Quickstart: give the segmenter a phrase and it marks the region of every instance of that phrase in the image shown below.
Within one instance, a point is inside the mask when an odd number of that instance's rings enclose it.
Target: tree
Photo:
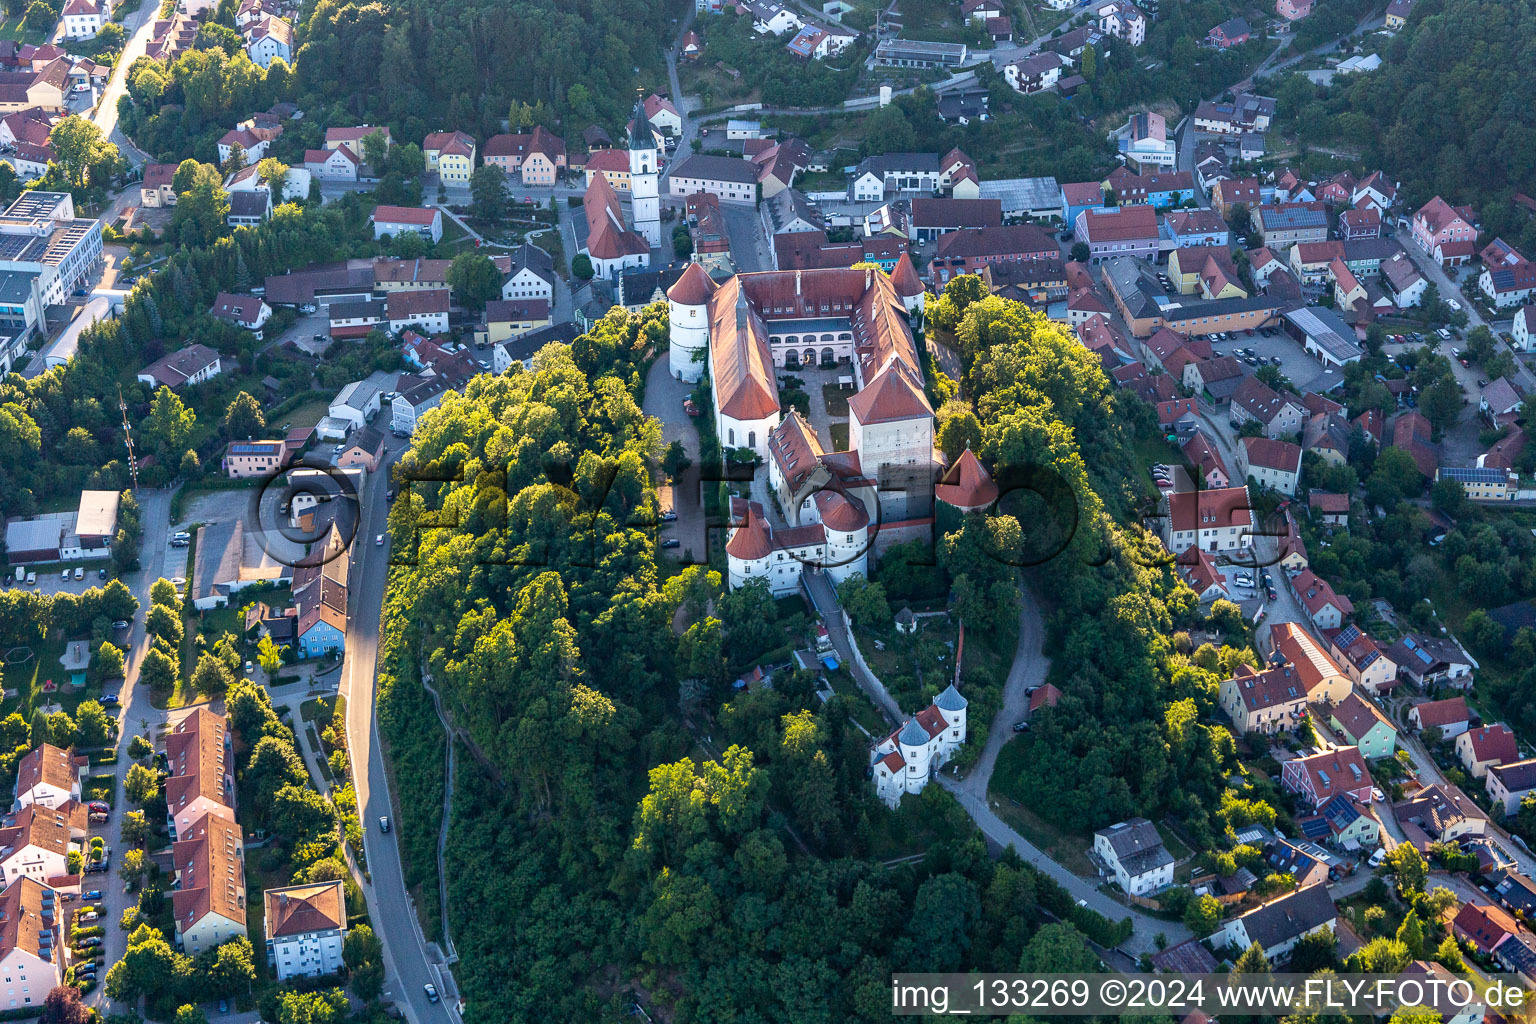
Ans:
[[[287,177],[290,169],[288,165],[273,157],[265,157],[259,161],[257,165],[259,177],[267,183],[275,204],[282,203]]]
[[[39,1024],[89,1024],[93,1017],[93,1011],[84,1004],[79,989],[73,986],[59,985],[51,989],[45,998],[39,1020]]]
[[[309,781],[309,775],[294,744],[284,737],[268,735],[261,738],[252,751],[243,776],[246,785],[262,806],[269,805],[276,793],[288,785],[306,785]]]
[[[91,678],[95,681],[123,678],[125,674],[126,664],[124,653],[111,642],[103,642],[95,654],[89,667]]]
[[[1091,257],[1091,248],[1086,242],[1078,241],[1071,246],[1070,255],[1071,259],[1076,262],[1086,264]]]
[[[261,434],[265,429],[265,418],[259,402],[254,396],[242,390],[231,400],[226,409],[222,425],[224,436],[229,440],[252,439]]]
[[[1428,870],[1423,857],[1412,843],[1399,843],[1386,858],[1387,867],[1397,879],[1400,892],[1406,893],[1423,892]]]
[[[175,585],[163,577],[156,580],[151,588],[150,597],[152,606],[158,606],[177,607],[181,604],[176,595]]]
[[[137,760],[141,760],[152,755],[154,751],[153,746],[147,738],[141,735],[134,735],[130,741],[128,751],[130,758]]]
[[[172,688],[180,674],[179,659],[176,654],[166,652],[158,645],[153,645],[146,652],[140,664],[139,683],[153,689],[166,690]]]
[[[1459,385],[1453,376],[1447,375],[1440,378],[1421,394],[1419,405],[1420,410],[1436,430],[1443,430],[1454,424],[1460,415],[1463,407],[1463,396]]]
[[[1433,959],[1452,972],[1459,974],[1466,970],[1466,965],[1462,955],[1461,949],[1455,937],[1448,934],[1436,949]]]
[[[101,614],[109,620],[129,620],[135,615],[139,605],[138,600],[121,580],[113,579],[102,589]]]
[[[242,990],[248,990],[257,978],[253,949],[248,938],[242,935],[228,941],[210,950],[206,950],[198,956],[197,965],[215,994],[230,995]]]
[[[506,218],[509,207],[506,176],[502,168],[495,164],[483,164],[474,170],[470,177],[471,211],[475,218],[490,225],[500,225]]]
[[[346,1017],[348,1010],[347,1000],[340,989],[328,989],[310,993],[287,991],[280,996],[277,1024],[340,1024]]]
[[[1467,502],[1465,491],[1460,481],[1450,478],[1435,480],[1430,489],[1431,502],[1436,511],[1452,518],[1458,518],[1466,508]]]
[[[160,780],[157,773],[142,765],[136,764],[129,768],[124,780],[124,793],[132,803],[142,806],[156,796],[160,790]]]
[[[1191,901],[1184,915],[1184,922],[1195,935],[1202,938],[1213,933],[1220,923],[1222,916],[1222,905],[1213,895],[1205,894]]]
[[[156,603],[148,612],[145,619],[146,632],[171,650],[178,650],[184,638],[184,626],[180,614],[169,606]]]
[[[122,841],[142,847],[152,834],[144,810],[131,810],[124,814],[120,825]]]
[[[482,308],[486,302],[501,295],[502,278],[499,270],[488,256],[478,251],[466,251],[457,253],[447,271],[447,283],[460,301],[477,309]]]
[[[690,231],[685,225],[680,225],[672,231],[672,240],[675,257],[679,260],[689,260],[694,253],[694,245]]]
[[[1404,919],[1396,934],[1396,939],[1405,946],[1411,959],[1417,960],[1423,958],[1425,935],[1423,926],[1415,910],[1410,910]]]
[[[205,1012],[199,1006],[188,1004],[179,1007],[175,1014],[173,1024],[208,1024],[208,1018]]]
[[[107,714],[99,702],[92,699],[84,700],[78,707],[75,716],[78,741],[83,747],[97,747],[104,746],[112,736],[115,723]]]
[[[281,649],[269,636],[263,635],[258,643],[257,648],[257,656],[260,667],[270,676],[275,674],[281,666],[282,660]]]
[[[187,159],[180,165],[173,179],[173,188],[178,194],[171,226],[183,244],[196,247],[209,245],[224,233],[229,207],[229,197],[222,184],[223,179],[219,168]]]
[[[196,425],[196,415],[173,390],[163,386],[157,390],[151,403],[150,412],[141,429],[141,436],[146,445],[163,461],[179,459],[182,452],[187,449]]]
[[[1232,969],[1231,976],[1240,977],[1246,981],[1259,979],[1270,973],[1270,965],[1261,946],[1255,941],[1241,954]]]
[[[1325,969],[1335,970],[1339,965],[1337,954],[1337,935],[1331,930],[1325,929],[1320,931],[1310,933],[1299,939],[1293,948],[1289,970],[1294,973],[1310,973]]]
[[[343,942],[343,960],[351,973],[353,990],[363,1000],[370,1001],[376,998],[382,990],[383,972],[383,945],[368,925],[360,924],[349,930]]]
[[[1083,935],[1075,926],[1065,923],[1055,923],[1042,926],[1030,940],[1021,954],[1018,970],[1027,973],[1091,973],[1099,970],[1101,966],[1098,956],[1089,948]]]
[[[206,652],[201,655],[191,676],[191,684],[197,692],[211,697],[223,694],[233,681],[233,675],[225,662],[213,653]]]
[[[144,850],[137,848],[129,848],[123,855],[118,871],[121,878],[130,886],[136,886],[142,882],[148,868]]]
[[[571,271],[573,276],[582,281],[591,280],[594,275],[594,267],[589,256],[584,253],[578,253],[571,259]]]
[[[118,171],[121,165],[118,148],[104,138],[99,127],[91,121],[78,115],[69,115],[53,125],[49,135],[49,144],[53,151],[54,161],[62,171],[71,189],[80,192],[88,187],[103,188]]]
[[[861,573],[855,573],[838,585],[837,590],[839,601],[857,623],[866,628],[883,625],[892,617],[884,588],[880,583],[868,581]]]

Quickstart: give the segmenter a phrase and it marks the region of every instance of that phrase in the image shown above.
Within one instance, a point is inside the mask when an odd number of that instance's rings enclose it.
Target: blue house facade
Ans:
[[[345,633],[330,622],[317,620],[299,636],[300,653],[306,658],[317,658],[332,653],[342,653],[345,643]]]

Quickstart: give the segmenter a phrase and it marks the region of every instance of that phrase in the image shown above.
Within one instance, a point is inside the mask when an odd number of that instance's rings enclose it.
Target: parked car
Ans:
[[[676,512],[671,510],[668,510],[661,513],[660,519],[665,522],[671,522],[677,520],[678,516]]]
[[[120,699],[118,695],[112,694],[108,694],[98,698],[98,703],[104,707],[114,707],[119,705]]]
[[[36,575],[35,571],[28,571],[26,578],[27,585],[35,585],[36,581]]]
[[[99,890],[92,890],[82,894],[81,899],[88,901],[95,901],[102,898],[102,892]],[[93,808],[95,805],[93,802]]]
[[[110,807],[105,801],[94,800],[87,803],[88,808],[93,811],[106,812],[110,812]],[[91,899],[99,898],[100,894],[94,892],[86,895],[86,898]]]
[[[1015,733],[1027,731],[1029,727],[1029,722],[1026,720],[1022,720],[1015,723],[1012,728]]]
[[[67,568],[61,571],[61,581],[69,581],[71,575],[70,570]]]
[[[108,577],[108,573],[107,569],[103,567],[98,570],[98,579],[102,580],[106,580]]]
[[[127,629],[131,626],[129,620],[119,620],[113,621],[112,625],[114,629]]]
[[[430,1003],[438,1003],[440,998],[437,990],[431,982],[424,985],[424,991]]]
[[[667,538],[662,541],[660,546],[665,549],[678,548],[680,545],[680,540],[676,538]]]
[[[93,910],[86,911],[78,915],[78,919],[84,921],[94,921],[99,918],[99,914]]]

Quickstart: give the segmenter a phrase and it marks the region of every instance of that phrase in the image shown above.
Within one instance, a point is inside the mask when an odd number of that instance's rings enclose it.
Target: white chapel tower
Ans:
[[[659,208],[659,155],[646,113],[643,96],[638,97],[629,139],[629,155],[633,229],[647,241],[653,249],[661,248],[661,232]]]

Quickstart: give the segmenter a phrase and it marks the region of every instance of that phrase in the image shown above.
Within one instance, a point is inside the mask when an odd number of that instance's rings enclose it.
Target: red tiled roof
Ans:
[[[408,224],[429,227],[440,215],[440,211],[435,208],[423,208],[380,205],[374,209],[373,217],[374,223],[399,224]]]
[[[971,450],[967,447],[935,487],[935,496],[948,504],[961,509],[983,508],[991,505],[998,497],[999,489]]]
[[[1465,697],[1457,696],[1447,699],[1427,702],[1416,705],[1409,710],[1417,714],[1421,727],[1442,727],[1453,724],[1467,722],[1470,716]]]
[[[1513,732],[1501,722],[1469,731],[1466,735],[1475,763],[1496,760],[1499,764],[1518,760],[1518,746]]]
[[[667,292],[668,299],[681,305],[696,306],[704,306],[718,287],[699,263],[690,263],[681,276]]]
[[[1302,451],[1300,447],[1294,443],[1262,437],[1244,437],[1240,442],[1246,449],[1248,465],[1292,473],[1299,472]]]

